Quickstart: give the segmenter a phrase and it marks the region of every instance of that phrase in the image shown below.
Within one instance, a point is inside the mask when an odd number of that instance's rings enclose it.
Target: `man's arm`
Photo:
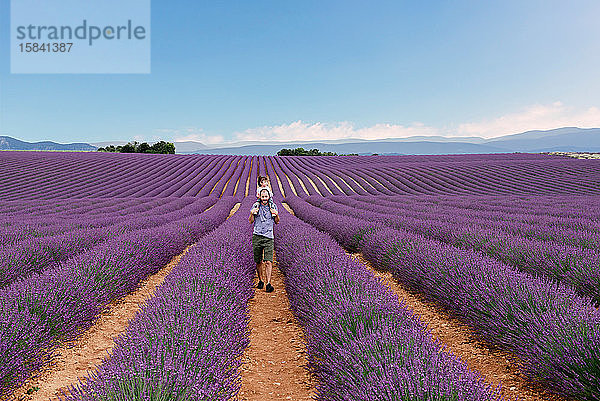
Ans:
[[[257,203],[254,203],[250,212],[249,222],[252,223],[253,223],[255,218],[255,214],[258,213],[258,207]]]
[[[275,223],[278,224],[280,220],[277,208],[274,204],[274,208],[270,210]]]

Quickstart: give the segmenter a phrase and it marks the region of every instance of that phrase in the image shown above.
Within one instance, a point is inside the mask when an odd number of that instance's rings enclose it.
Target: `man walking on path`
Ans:
[[[264,278],[266,281],[266,292],[272,292],[274,289],[270,282],[272,273],[272,269],[274,242],[273,226],[279,222],[278,210],[274,202],[269,206],[270,192],[266,189],[260,191],[260,201],[255,202],[251,210],[249,219],[250,223],[254,223],[253,238],[252,236],[254,259],[257,265],[258,283],[257,288],[262,289],[264,285]]]

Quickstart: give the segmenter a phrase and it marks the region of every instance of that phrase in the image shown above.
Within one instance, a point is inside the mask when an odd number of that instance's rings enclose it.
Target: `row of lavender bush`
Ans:
[[[64,213],[68,211],[83,210],[90,208],[94,205],[100,208],[107,207],[109,199],[81,199],[73,200],[69,199],[55,200],[8,200],[0,199],[0,214],[3,216],[27,216],[32,217],[47,213],[60,214]],[[133,203],[140,204],[143,200],[122,199],[124,207],[130,207]],[[111,205],[117,205],[117,199],[111,199]],[[8,223],[3,220],[2,224]]]
[[[73,209],[67,216],[63,213],[50,210],[40,216],[16,216],[8,214],[0,214],[0,245],[13,245],[18,242],[29,239],[61,234],[79,229],[99,228],[114,225],[128,219],[133,213],[137,216],[151,216],[161,213],[173,211],[187,206],[197,200],[197,198],[168,198],[147,200],[141,204],[128,206],[126,201],[117,212],[113,210],[113,205],[104,207],[103,202],[98,202],[98,213],[92,213],[76,206],[79,202],[72,202]]]
[[[189,250],[130,324],[125,334],[118,338],[111,356],[79,386],[71,388],[67,400],[76,401],[105,399],[116,400],[150,399],[155,400],[229,400],[238,394],[241,358],[244,349],[249,345],[247,303],[253,294],[252,286],[254,270],[251,248],[251,228],[247,221],[247,214],[238,212],[215,230],[210,232]],[[251,207],[247,200],[242,206],[243,211]]]
[[[349,158],[342,162],[331,158],[326,159],[331,163],[321,162],[316,169],[313,162],[307,167],[321,177],[333,180],[336,186],[347,195],[383,195],[394,196],[410,194],[473,194],[478,195],[501,194],[558,194],[562,193],[593,194],[599,193],[595,180],[590,177],[596,173],[598,164],[587,164],[596,171],[588,176],[583,176],[576,166],[557,160],[540,160],[533,163],[505,155],[503,162],[485,163],[465,160],[460,163],[438,163],[434,166],[422,162],[414,163],[398,163],[399,159],[394,160],[390,158],[376,160],[372,163],[357,162]],[[270,160],[279,161],[285,174],[293,181],[298,180],[304,185],[294,185],[296,192],[299,196],[316,195],[330,196],[330,192],[335,194],[338,190],[315,184],[316,190],[305,177],[310,175],[298,167],[301,162],[284,158],[269,157]]]
[[[328,195],[336,193],[372,195],[433,194],[559,194],[576,193],[598,194],[600,190],[597,185],[600,169],[597,161],[556,159],[548,156],[527,158],[517,155],[483,155],[453,159],[448,157],[433,161],[432,157],[412,160],[408,157],[374,157],[366,159],[361,157],[312,157],[309,164],[304,160],[277,156],[261,157],[194,155],[144,155],[142,159],[129,154],[106,154],[62,155],[47,153],[43,155],[2,152],[0,156],[0,175],[0,198],[8,200],[120,197],[134,197],[205,196],[212,192],[223,193],[227,182],[246,182],[251,171],[265,171],[265,164],[284,171],[279,180],[290,179],[298,195]],[[250,171],[244,166],[250,162],[253,166]],[[242,193],[240,186],[234,195]]]
[[[46,154],[44,159],[32,167],[21,168],[18,175],[15,169],[8,167],[8,174],[0,175],[0,197],[7,200],[58,199],[70,198],[75,199],[90,197],[100,198],[155,197],[207,196],[213,192],[217,194],[244,196],[245,189],[236,192],[224,187],[229,182],[246,182],[250,173],[244,166],[253,162],[256,168],[258,157],[240,156],[222,156],[200,155],[192,156],[170,155],[166,157],[158,155],[138,159],[129,155],[99,155],[87,155],[82,157],[90,159],[82,165],[78,157],[63,157],[59,166],[52,165],[60,155]],[[5,163],[3,153],[0,157],[0,169]],[[56,173],[48,179],[48,170]],[[28,155],[20,155],[19,159],[27,159]],[[93,165],[88,164],[93,160]]]
[[[78,207],[82,204],[76,200],[69,202],[66,206],[70,206],[69,212],[49,208],[39,215],[35,215],[27,210],[17,214],[6,212],[0,213],[0,228],[7,229],[17,229],[31,226],[34,227],[45,227],[49,228],[56,225],[60,226],[71,225],[75,227],[81,227],[85,226],[87,220],[94,220],[103,218],[109,220],[125,216],[130,213],[139,213],[146,212],[152,208],[162,206],[167,203],[187,201],[189,203],[193,198],[167,198],[163,199],[148,199],[142,203],[131,204],[125,201],[119,205],[119,200],[116,199],[109,203],[98,200],[97,205],[97,213],[88,209],[94,206],[86,207]],[[121,208],[116,211],[115,208]]]
[[[544,214],[532,214],[526,213],[516,208],[511,210],[507,208],[501,211],[468,208],[469,198],[462,197],[465,207],[436,204],[422,197],[406,197],[391,199],[387,197],[375,196],[365,197],[356,195],[349,198],[358,201],[367,201],[376,205],[390,207],[408,212],[415,217],[421,216],[425,217],[429,216],[450,219],[456,216],[498,224],[499,227],[505,227],[513,230],[513,224],[526,230],[536,230],[543,238],[546,234],[544,230],[550,230],[551,233],[564,235],[562,231],[571,232],[583,232],[597,235],[600,230],[600,222],[591,219],[591,216],[583,215],[578,217],[568,216],[556,216]],[[573,197],[573,203],[558,205],[552,210],[559,210],[565,214],[572,214],[568,212],[574,208],[578,199],[582,202],[589,197]],[[588,205],[588,210],[600,209],[600,204],[594,205],[591,201]],[[535,210],[538,204],[533,198],[528,210]],[[502,198],[510,199],[515,197],[507,196]]]
[[[59,198],[80,198],[88,196],[101,197],[151,196],[154,189],[166,183],[167,180],[155,180],[155,178],[179,172],[178,176],[173,174],[168,181],[175,183],[182,177],[181,172],[187,169],[201,173],[195,175],[195,179],[201,180],[208,169],[199,168],[208,160],[204,158],[161,157],[138,159],[127,157],[120,160],[110,157],[106,157],[90,165],[88,162],[83,164],[71,157],[63,157],[59,166],[52,166],[58,159],[57,155],[47,154],[44,159],[38,163],[34,170],[22,169],[20,176],[14,176],[10,183],[0,190],[0,196],[11,194],[13,199],[29,199],[42,197],[46,199]],[[48,171],[53,171],[53,177],[48,177]],[[21,190],[14,194],[16,188]],[[150,185],[139,185],[145,183]]]
[[[27,279],[18,281],[0,290],[0,397],[10,392],[50,359],[54,350],[59,344],[73,339],[83,330],[91,325],[98,315],[111,301],[134,290],[144,278],[157,271],[173,257],[182,252],[185,246],[197,241],[203,234],[215,228],[224,221],[236,200],[232,198],[224,198],[206,212],[154,228],[134,231],[112,239],[72,258],[55,268],[32,274]]]
[[[131,210],[136,211],[148,210],[153,207],[159,206],[173,201],[176,199],[184,199],[193,200],[192,196],[185,198],[111,198],[79,199],[62,199],[38,201],[18,200],[20,201],[0,201],[0,220],[2,225],[21,223],[21,219],[28,218],[34,221],[40,218],[44,219],[51,215],[57,218],[61,218],[66,219],[83,216],[90,217],[94,215],[120,214],[125,215]],[[17,218],[18,220],[10,222],[10,218]]]
[[[416,198],[422,206],[430,206],[460,209],[469,209],[474,212],[495,213],[499,216],[510,218],[515,214],[523,216],[534,216],[538,218],[571,218],[578,219],[584,216],[595,221],[600,220],[600,213],[598,209],[600,201],[596,195],[558,195],[547,196],[543,195],[533,196],[522,196],[509,194],[501,196],[469,196],[462,195],[427,197],[421,196]],[[416,197],[398,196],[381,196],[377,198],[390,202],[412,202]]]
[[[76,230],[57,235],[33,238],[10,245],[0,246],[0,288],[5,287],[16,280],[27,277],[30,273],[39,272],[57,265],[57,264],[110,239],[131,231],[156,227],[201,213],[216,202],[219,198],[207,197],[198,200],[179,209],[177,203],[156,208],[156,213],[150,216],[133,214],[125,218],[120,219],[118,223],[111,226]]]
[[[107,209],[99,207],[101,215],[83,213],[79,215],[75,214],[65,218],[49,211],[43,216],[26,219],[18,217],[10,217],[4,214],[0,214],[0,219],[8,218],[11,224],[0,225],[0,245],[13,245],[18,242],[29,239],[61,234],[83,228],[96,228],[110,226],[126,220],[128,215],[147,216],[183,208],[198,199],[190,198],[183,199],[175,198],[168,198],[168,202],[164,202],[165,199],[146,202],[142,205],[127,207],[123,207],[119,213],[102,211]]]
[[[397,279],[410,288],[424,294],[454,313],[473,328],[481,338],[512,353],[526,376],[533,380],[542,382],[552,391],[579,399],[596,400],[600,398],[600,311],[589,304],[591,299],[578,296],[571,288],[542,277],[535,277],[470,250],[460,249],[404,231],[396,230],[373,221],[378,218],[374,214],[367,220],[341,216],[316,207],[297,197],[288,197],[287,201],[300,218],[329,233],[344,246],[361,250],[367,259],[377,266],[391,271]]]
[[[556,243],[523,238],[498,230],[489,229],[479,226],[471,226],[469,219],[458,219],[454,222],[448,222],[413,218],[403,215],[403,211],[352,200],[338,200],[334,202],[321,197],[308,197],[309,202],[333,213],[379,222],[391,227],[412,232],[465,249],[473,249],[533,275],[542,275],[556,281],[571,285],[580,295],[591,297],[596,304],[600,303],[600,254],[594,250],[577,248]]]
[[[310,366],[319,379],[318,400],[379,400],[383,399],[422,400],[490,400],[499,398],[498,394],[452,355],[442,350],[427,331],[425,325],[400,303],[397,297],[359,263],[345,254],[343,249],[328,236],[285,212],[277,229],[276,249],[279,266],[285,274],[286,289],[292,310],[305,329]]]

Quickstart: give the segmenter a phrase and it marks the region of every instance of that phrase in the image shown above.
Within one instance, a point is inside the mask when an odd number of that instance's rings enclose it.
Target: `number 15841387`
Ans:
[[[69,53],[74,43],[40,43],[34,42],[32,43],[21,43],[18,45],[21,52],[24,53],[36,53],[40,52],[57,53]]]

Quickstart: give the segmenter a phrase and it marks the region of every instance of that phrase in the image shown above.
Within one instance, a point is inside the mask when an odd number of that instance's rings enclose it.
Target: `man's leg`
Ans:
[[[253,245],[253,252],[254,260],[256,264],[256,268],[259,282],[258,285],[258,289],[262,288],[262,285],[264,277],[263,254],[264,249],[260,241],[260,237],[253,235],[252,239]]]
[[[264,276],[262,272],[263,272],[263,262],[261,262],[256,264],[256,268],[259,282],[262,282]]]
[[[265,266],[266,280],[266,284],[270,284],[271,280],[272,272],[272,262],[270,261],[267,261],[263,262]]]
[[[265,265],[266,275],[265,273],[266,279],[266,291],[271,292],[274,290],[271,284],[272,268],[274,248],[274,240],[269,238],[265,242],[265,247],[263,260]]]

